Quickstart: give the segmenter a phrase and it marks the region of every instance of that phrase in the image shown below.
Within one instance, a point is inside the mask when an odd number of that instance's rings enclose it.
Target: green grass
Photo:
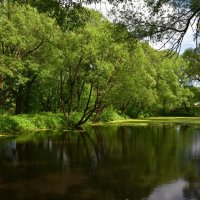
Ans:
[[[65,126],[66,122],[63,115],[61,114],[43,113],[39,113],[41,114],[37,114],[17,115],[4,115],[0,116],[0,131],[1,133],[6,132],[17,132],[27,130],[31,130],[50,129],[63,129]]]
[[[119,115],[115,109],[111,106],[107,108],[106,108],[100,117],[99,121],[100,120],[102,122],[107,122],[117,120],[124,120],[124,117]]]
[[[157,125],[165,123],[185,124],[191,124],[200,125],[200,117],[149,117],[151,118],[139,119],[134,119],[120,120],[116,120],[109,122],[105,123],[101,123],[93,124],[93,126],[98,125],[111,125],[128,126],[146,126],[150,124],[155,125]]]

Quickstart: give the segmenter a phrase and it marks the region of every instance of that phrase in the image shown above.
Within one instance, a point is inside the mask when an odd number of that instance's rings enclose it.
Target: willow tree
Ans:
[[[49,13],[48,15],[56,19],[58,24],[65,29],[71,29],[85,25],[90,13],[83,7],[92,3],[98,3],[107,2],[112,5],[112,11],[113,15],[112,18],[116,23],[125,25],[129,31],[134,33],[134,36],[140,39],[148,37],[152,40],[157,41],[163,41],[163,47],[166,43],[171,44],[171,50],[179,50],[184,37],[190,26],[193,26],[194,32],[194,38],[198,44],[200,19],[200,4],[199,0],[109,0],[105,1],[101,0],[39,0],[36,1],[32,0],[1,0],[1,2],[12,1],[17,1],[20,3],[27,3],[37,8],[41,12]]]
[[[112,33],[109,28],[112,24],[100,14],[96,12],[90,12],[90,19],[85,26],[72,31],[63,33],[63,37],[61,47],[63,54],[62,73],[63,77],[66,77],[67,83],[67,88],[64,92],[67,100],[64,105],[66,108],[69,117],[74,111],[82,111],[83,115],[77,124],[79,125],[85,122],[95,113],[98,115],[108,104],[106,100],[109,93],[115,85],[119,82],[122,69],[122,65],[126,63],[127,52],[123,43],[117,43],[114,39]]]
[[[56,20],[57,24],[64,30],[66,31],[76,29],[76,28],[84,26],[87,21],[89,17],[89,13],[81,3],[82,2],[77,1],[67,0],[1,0],[4,2],[16,2],[20,4],[28,4],[32,7],[36,8],[40,13],[45,13],[50,17]]]
[[[39,74],[46,69],[47,63],[53,56],[50,45],[50,42],[52,47],[53,39],[55,36],[54,34],[58,28],[53,20],[43,14],[39,14],[36,9],[33,8],[28,5],[21,6],[17,4],[5,3],[1,5],[0,10],[1,19],[0,24],[0,62],[1,96],[0,100],[2,105],[10,96],[12,102],[13,100],[16,107],[15,111],[16,113],[27,112],[29,111],[29,106],[30,92],[31,88]]]
[[[157,42],[157,41],[162,42],[163,48],[166,44],[170,44],[170,49],[173,51],[177,50],[179,51],[184,37],[189,28],[192,26],[194,31],[194,38],[198,47],[200,32],[200,0],[142,0],[144,1],[136,0],[124,0],[126,1],[111,0],[110,3],[114,4],[113,11],[115,23],[124,24],[128,30],[134,33],[135,37],[142,39],[145,38]]]
[[[155,89],[155,83],[156,85],[155,76],[156,72],[154,67],[146,54],[145,49],[150,47],[146,44],[142,43],[138,43],[134,48],[128,50],[129,54],[127,61],[127,63],[124,68],[121,72],[121,77],[120,81],[116,86],[111,97],[111,101],[112,101],[114,106],[120,111],[121,115],[125,113],[133,117],[136,117],[142,112],[146,109],[149,109],[152,105],[156,103],[157,95]]]

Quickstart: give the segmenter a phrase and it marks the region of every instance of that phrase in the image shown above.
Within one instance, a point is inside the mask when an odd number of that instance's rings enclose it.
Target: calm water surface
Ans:
[[[195,126],[179,125],[170,126],[166,125],[162,126],[134,127],[96,127],[86,132],[65,132],[61,133],[49,132],[30,133],[24,136],[18,138],[0,139],[0,200],[9,200],[83,200],[200,200],[200,127]]]

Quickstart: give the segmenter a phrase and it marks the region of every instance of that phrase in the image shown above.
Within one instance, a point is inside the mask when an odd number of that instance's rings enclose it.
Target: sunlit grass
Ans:
[[[118,125],[123,126],[121,125],[128,126],[146,126],[150,124],[159,124],[168,123],[185,124],[199,124],[200,126],[200,117],[149,117],[151,118],[138,119],[134,119],[120,120],[116,120],[105,123],[101,123],[93,124],[94,125]]]

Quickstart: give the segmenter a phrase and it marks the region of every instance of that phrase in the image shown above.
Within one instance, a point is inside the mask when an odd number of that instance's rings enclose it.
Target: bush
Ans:
[[[6,131],[18,131],[38,129],[60,129],[64,127],[65,127],[66,121],[63,115],[61,114],[43,113],[39,113],[41,114],[37,114],[17,115],[2,115],[0,118],[0,130],[1,132]]]
[[[68,124],[72,126],[76,125],[81,118],[82,118],[83,114],[82,112],[74,112],[72,113],[71,113],[70,117],[68,119]]]
[[[138,118],[143,119],[151,116],[150,115],[149,113],[140,113],[138,116]]]
[[[111,106],[112,107],[108,107],[107,110],[106,108],[100,117],[100,121],[107,122],[109,121],[120,120],[124,119],[124,117],[120,116],[115,109]]]
[[[189,108],[188,112],[185,108],[180,107],[169,111],[168,113],[167,111],[164,115],[161,111],[160,113],[160,117],[161,115],[165,116],[169,116],[184,117],[195,117],[200,116],[200,108],[197,107]]]
[[[42,129],[46,129],[63,128],[65,126],[66,122],[66,120],[64,118],[63,114],[59,114],[45,113],[39,113],[41,114],[36,114],[28,115],[29,120],[32,121],[32,122],[37,128]]]

